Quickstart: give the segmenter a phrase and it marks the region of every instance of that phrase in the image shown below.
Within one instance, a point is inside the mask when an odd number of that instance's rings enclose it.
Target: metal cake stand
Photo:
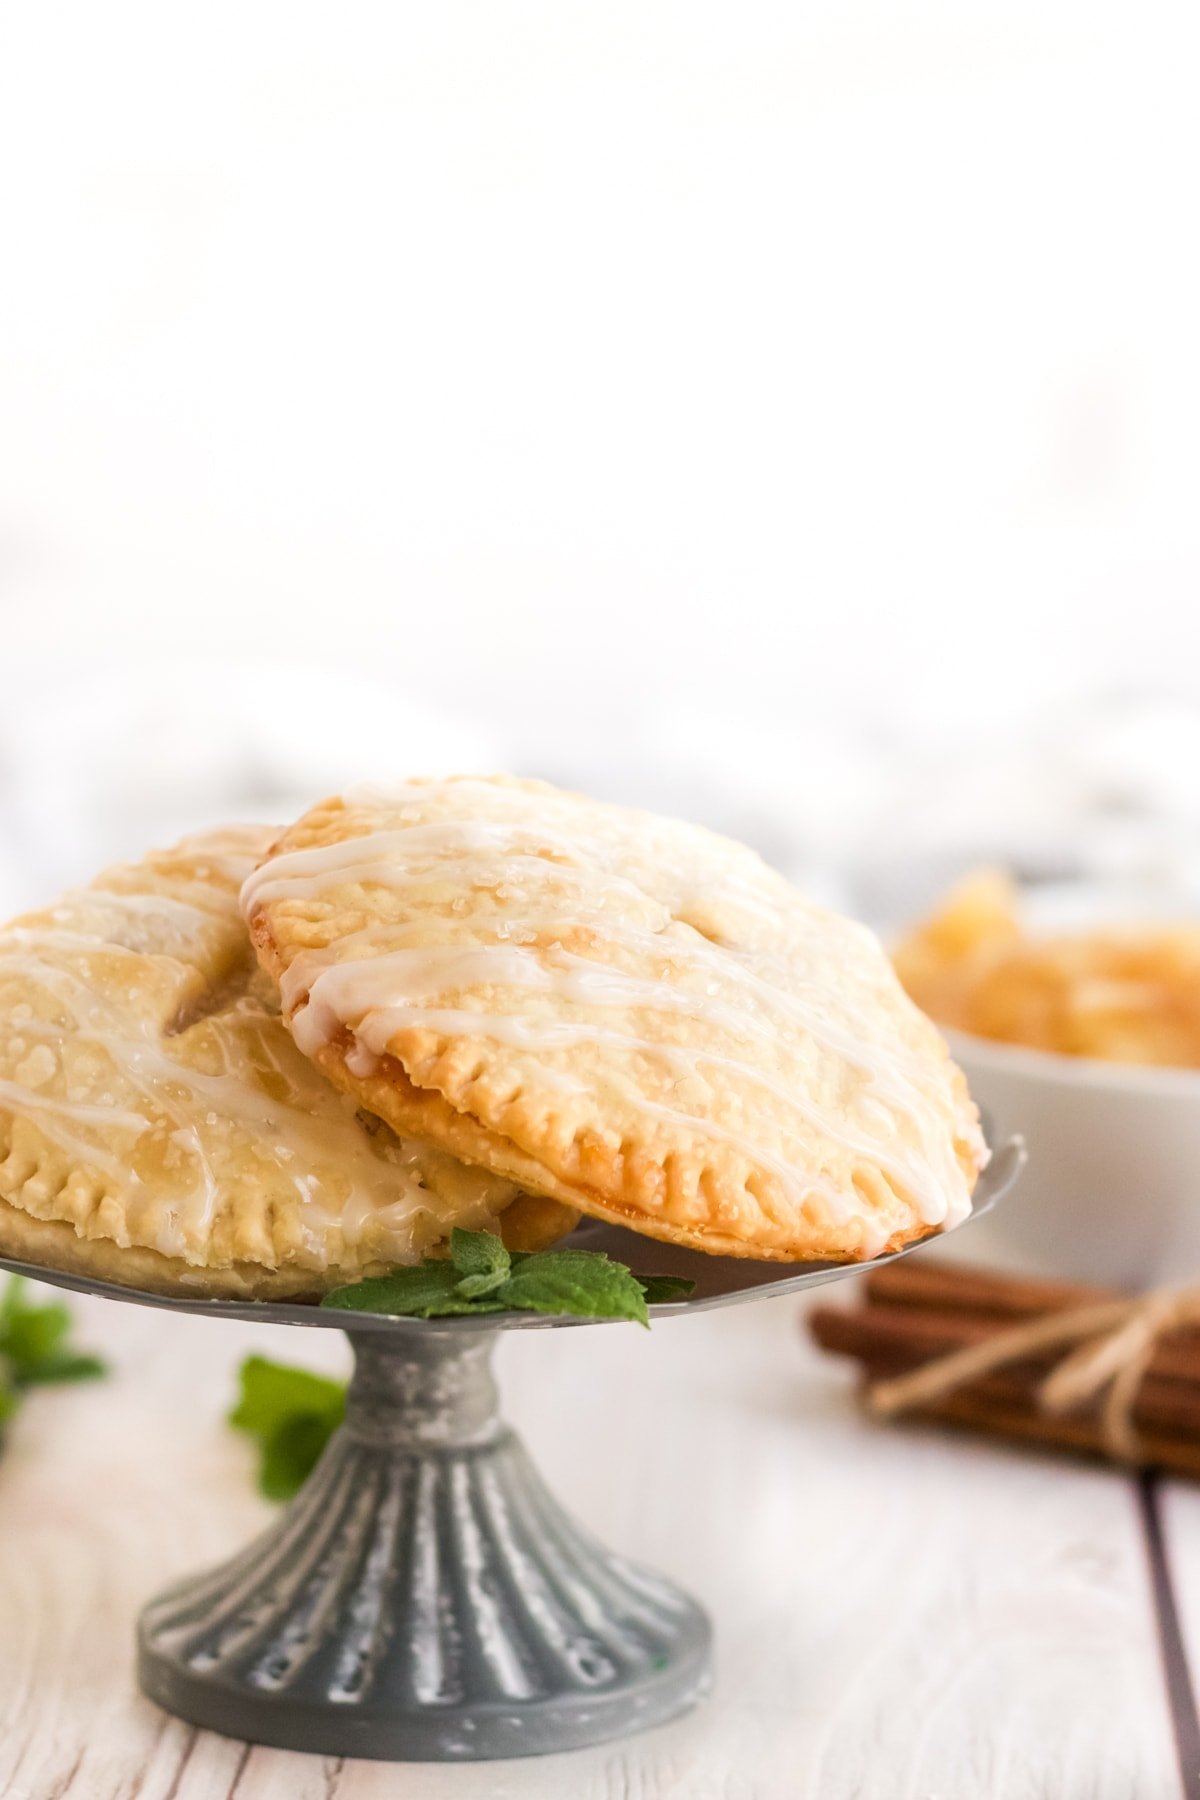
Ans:
[[[430,1322],[290,1304],[164,1297],[0,1258],[0,1267],[77,1291],[171,1311],[346,1331],[356,1358],[345,1419],[301,1493],[263,1534],[221,1567],[176,1582],[147,1606],[139,1623],[139,1680],[149,1698],[191,1723],[252,1742],[329,1755],[448,1762],[569,1750],[657,1725],[687,1710],[707,1691],[711,1676],[711,1626],[700,1605],[661,1576],[612,1554],[559,1508],[499,1410],[489,1362],[500,1330],[540,1330],[595,1322],[517,1312]],[[809,1289],[882,1264],[785,1265],[716,1258],[670,1247],[616,1228],[591,1224],[573,1234],[571,1244],[603,1250],[640,1270],[687,1275],[697,1283],[691,1299],[651,1307],[653,1322]],[[1017,1139],[998,1148],[976,1191],[975,1218],[994,1204],[1016,1179],[1025,1154]]]

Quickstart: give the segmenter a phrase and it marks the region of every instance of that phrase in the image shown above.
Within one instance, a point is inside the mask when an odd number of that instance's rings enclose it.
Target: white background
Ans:
[[[1083,804],[1195,827],[1200,571],[1200,330],[1198,16],[1188,4],[665,4],[208,4],[71,3],[8,8],[0,41],[0,577],[6,698],[0,729],[0,817],[4,892],[26,898],[30,862],[63,875],[219,811],[283,811],[362,773],[507,764],[711,818],[800,870],[912,840],[974,852],[1031,832],[1044,848]]]

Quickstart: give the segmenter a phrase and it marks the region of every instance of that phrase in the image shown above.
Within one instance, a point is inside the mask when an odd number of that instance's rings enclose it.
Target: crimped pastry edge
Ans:
[[[45,1268],[157,1294],[220,1298],[305,1301],[316,1303],[332,1289],[389,1272],[386,1264],[317,1271],[290,1264],[275,1269],[242,1260],[220,1269],[196,1265],[138,1245],[122,1246],[109,1238],[83,1236],[70,1222],[37,1218],[0,1197],[0,1254]],[[539,1203],[539,1197],[520,1195],[496,1218],[502,1238],[510,1250],[537,1250],[557,1241],[578,1222],[578,1210],[569,1208],[570,1223],[557,1203]]]
[[[376,1076],[354,1077],[345,1065],[345,1051],[351,1046],[348,1033],[314,1054],[313,1062],[337,1086],[406,1135],[427,1141],[467,1162],[486,1167],[596,1219],[631,1229],[640,1235],[715,1255],[770,1262],[865,1261],[941,1231],[915,1218],[892,1231],[883,1245],[872,1245],[869,1252],[853,1228],[839,1236],[829,1221],[812,1227],[812,1236],[774,1244],[746,1240],[717,1230],[688,1226],[621,1202],[592,1187],[566,1180],[522,1147],[455,1108],[443,1093],[415,1086],[402,1062],[391,1054],[382,1058]]]
[[[37,1218],[0,1198],[0,1251],[7,1257],[52,1270],[163,1295],[182,1294],[198,1297],[316,1301],[339,1281],[293,1266],[275,1270],[253,1263],[235,1263],[226,1269],[208,1269],[137,1245],[121,1246],[112,1239],[83,1236],[69,1222]]]

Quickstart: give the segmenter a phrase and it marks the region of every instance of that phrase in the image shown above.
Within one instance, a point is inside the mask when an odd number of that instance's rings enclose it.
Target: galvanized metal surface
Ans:
[[[516,1437],[500,1422],[490,1370],[493,1335],[440,1330],[396,1339],[359,1338],[347,1419],[304,1491],[268,1534],[220,1569],[181,1583],[146,1608],[139,1630],[139,1673],[144,1692],[174,1713],[234,1737],[325,1754],[411,1760],[452,1760],[517,1756],[575,1747],[663,1721],[692,1705],[708,1684],[710,1627],[698,1606],[663,1579],[612,1556],[571,1521],[550,1497]]]

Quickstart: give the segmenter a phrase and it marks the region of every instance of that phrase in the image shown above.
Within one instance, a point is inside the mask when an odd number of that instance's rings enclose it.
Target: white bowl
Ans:
[[[1200,1280],[1200,1071],[1152,1068],[1063,1056],[947,1031],[946,1036],[978,1102],[990,1114],[996,1142],[1016,1132],[1024,1136],[1029,1152],[1027,1167],[1012,1193],[955,1248],[958,1254],[1060,1278],[1130,1288]]]

